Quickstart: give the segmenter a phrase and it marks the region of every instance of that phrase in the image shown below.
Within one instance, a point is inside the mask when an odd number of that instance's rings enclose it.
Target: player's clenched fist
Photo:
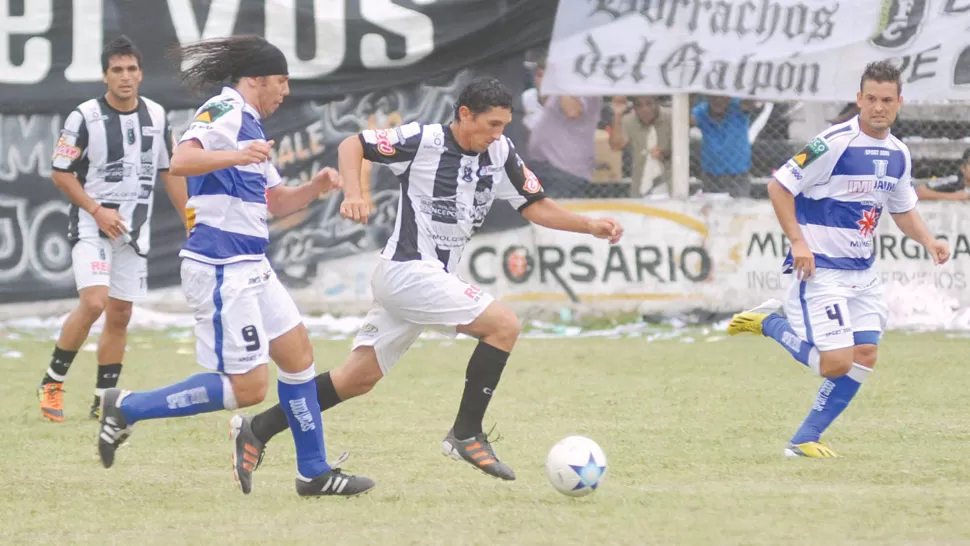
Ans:
[[[313,183],[317,186],[318,190],[322,193],[341,188],[342,186],[342,178],[338,171],[330,167],[325,167],[315,174],[311,181]]]
[[[366,224],[369,213],[369,204],[364,198],[357,198],[345,197],[341,205],[340,210],[341,216],[358,223]]]
[[[267,161],[271,156],[272,146],[276,143],[272,140],[268,142],[253,142],[246,148],[238,151],[237,165],[241,165],[258,164]]]
[[[943,240],[935,239],[927,245],[926,248],[932,259],[935,264],[939,265],[947,262],[950,256],[950,251],[948,243]]]
[[[611,244],[617,243],[623,235],[623,227],[618,221],[612,218],[603,218],[593,222],[590,229],[590,233],[595,237],[603,239],[608,239]]]

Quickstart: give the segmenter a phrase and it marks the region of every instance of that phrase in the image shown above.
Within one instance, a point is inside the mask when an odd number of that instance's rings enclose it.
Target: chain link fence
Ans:
[[[522,98],[525,125],[531,132],[523,154],[549,194],[555,197],[664,199],[670,196],[671,144],[670,97],[573,97],[544,99],[534,87],[525,91]],[[853,117],[858,112],[854,103],[766,102],[724,97],[691,95],[690,196],[767,198],[766,186],[773,172],[827,127]],[[970,178],[970,103],[904,104],[891,132],[909,146],[913,162],[913,174],[921,200],[968,200],[965,184]],[[541,83],[542,63],[540,59],[527,64],[533,86]]]

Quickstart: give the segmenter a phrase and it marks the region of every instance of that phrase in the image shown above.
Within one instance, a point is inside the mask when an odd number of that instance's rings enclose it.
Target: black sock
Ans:
[[[486,410],[509,357],[509,353],[480,341],[469,361],[466,373],[466,381],[462,398],[454,426],[455,437],[461,440],[469,439],[483,432],[482,423]]]
[[[122,363],[113,364],[99,365],[97,368],[97,378],[94,402],[99,403],[102,390],[116,387],[122,368]]]
[[[49,367],[42,381],[43,384],[54,383],[62,383],[66,377],[67,373],[78,351],[69,351],[61,349],[55,345]]]
[[[252,429],[255,436],[265,444],[275,435],[285,431],[289,428],[286,416],[279,404],[255,416],[252,421]],[[315,379],[321,411],[325,411],[339,404],[341,400],[337,394],[329,372],[317,376]]]

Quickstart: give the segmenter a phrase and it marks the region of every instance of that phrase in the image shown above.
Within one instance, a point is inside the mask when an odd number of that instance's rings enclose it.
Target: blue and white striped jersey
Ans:
[[[267,159],[264,163],[227,168],[199,176],[189,177],[187,183],[189,197],[186,208],[190,234],[179,256],[215,265],[263,259],[269,240],[269,231],[267,223],[267,190],[282,183],[276,168]],[[258,112],[233,88],[225,87],[220,94],[210,99],[198,109],[194,120],[179,142],[197,140],[205,150],[231,150],[244,149],[255,141],[266,141]]]
[[[906,145],[892,135],[882,141],[862,133],[857,117],[826,130],[774,173],[774,178],[795,196],[796,217],[805,240],[815,257],[816,268],[842,270],[864,270],[871,267],[875,259],[873,236],[884,208],[893,214],[908,212],[916,206],[917,198],[911,179],[912,165],[910,153]],[[791,272],[792,257],[790,251],[784,263],[785,273]]]

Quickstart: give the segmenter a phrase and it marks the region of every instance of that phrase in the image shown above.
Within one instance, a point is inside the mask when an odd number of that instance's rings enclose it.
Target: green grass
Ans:
[[[833,460],[784,460],[783,445],[809,409],[819,381],[768,340],[747,337],[711,343],[653,342],[637,339],[523,340],[513,355],[486,421],[503,435],[495,450],[519,474],[516,482],[500,482],[440,455],[439,446],[453,419],[472,343],[422,340],[372,393],[324,414],[331,459],[346,449],[353,453],[345,469],[375,478],[378,488],[357,499],[300,499],[294,492],[295,459],[291,440],[283,434],[271,443],[251,496],[242,496],[231,480],[226,412],[176,420],[140,423],[112,469],[102,469],[96,456],[95,424],[86,419],[94,378],[94,353],[82,352],[67,381],[66,424],[43,422],[33,392],[47,363],[52,343],[47,339],[4,340],[0,332],[0,345],[23,352],[24,359],[1,359],[0,418],[5,432],[0,450],[0,544],[379,544],[718,544],[970,544],[970,472],[966,461],[970,432],[970,370],[965,363],[970,341],[942,336],[889,334],[881,347],[883,358],[856,400],[825,438],[844,458]],[[548,448],[569,434],[586,434],[600,443],[610,459],[604,487],[589,497],[572,500],[552,490],[542,468]],[[185,352],[191,345],[163,334],[135,333],[121,385],[141,390],[171,383],[199,370]],[[328,369],[343,358],[349,342],[315,342],[318,369]]]

